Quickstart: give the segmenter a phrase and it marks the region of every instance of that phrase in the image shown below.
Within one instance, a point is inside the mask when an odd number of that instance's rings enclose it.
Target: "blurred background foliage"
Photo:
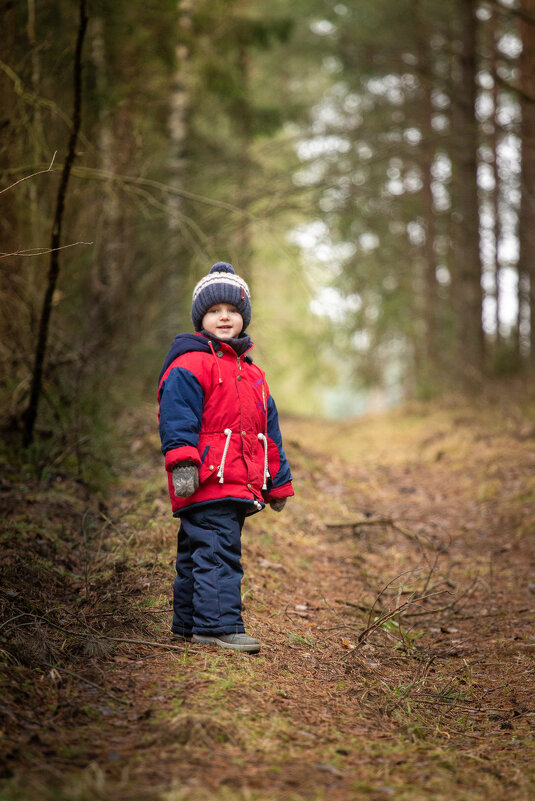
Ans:
[[[280,408],[291,413],[342,416],[386,406],[409,397],[430,397],[454,390],[484,391],[485,382],[504,374],[532,375],[535,364],[535,135],[535,0],[376,0],[369,2],[322,0],[115,0],[89,0],[82,58],[82,123],[65,203],[61,246],[59,279],[54,290],[38,416],[28,455],[39,470],[75,469],[85,481],[103,474],[112,462],[122,413],[154,401],[158,372],[170,340],[179,330],[190,330],[191,288],[217,259],[229,260],[250,283],[253,299],[252,337]],[[2,257],[0,261],[2,428],[12,448],[18,449],[24,429],[50,256],[47,252],[59,181],[71,128],[75,47],[81,0],[0,0],[3,24],[0,58],[0,144]]]

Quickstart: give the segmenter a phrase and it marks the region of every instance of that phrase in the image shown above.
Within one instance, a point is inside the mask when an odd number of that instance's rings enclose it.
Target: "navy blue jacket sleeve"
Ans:
[[[270,395],[267,402],[267,435],[275,444],[278,450],[280,465],[276,475],[271,477],[272,483],[272,488],[279,487],[291,481],[292,478],[289,464],[282,445],[282,436],[280,431],[277,408],[272,396]]]
[[[199,465],[198,445],[201,427],[204,403],[204,396],[202,388],[198,379],[191,371],[178,366],[173,368],[161,385],[159,393],[160,403],[160,414],[159,429],[163,454],[166,456],[166,466],[168,470],[172,468],[173,464],[190,459]]]

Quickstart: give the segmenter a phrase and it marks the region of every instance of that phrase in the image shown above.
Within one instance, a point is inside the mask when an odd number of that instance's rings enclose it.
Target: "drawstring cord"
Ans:
[[[232,433],[231,429],[227,428],[223,431],[226,436],[226,441],[221,462],[217,475],[218,475],[220,484],[224,483],[224,467],[228,449],[230,442],[230,438]]]
[[[222,380],[220,367],[218,358],[216,356],[212,342],[209,339],[208,343],[215,360],[217,366],[218,374],[219,378],[218,383],[222,383]]]
[[[268,466],[268,444],[267,437],[262,433],[258,433],[258,439],[263,442],[264,450],[264,462],[263,483],[262,490],[267,491],[267,481],[270,477]],[[217,473],[220,485],[224,483],[224,471],[225,463],[232,433],[231,429],[227,428],[224,431],[226,440],[220,466]],[[215,352],[212,342],[208,339],[208,344],[216,362],[218,373],[218,383],[222,383],[221,371],[218,359]],[[264,386],[262,386],[262,391],[267,424],[267,407],[265,403],[265,397]]]
[[[268,467],[268,444],[267,437],[262,433],[258,433],[258,439],[263,441],[264,449],[264,471],[263,484],[262,488],[264,491],[267,490],[267,479],[270,478],[270,475]]]

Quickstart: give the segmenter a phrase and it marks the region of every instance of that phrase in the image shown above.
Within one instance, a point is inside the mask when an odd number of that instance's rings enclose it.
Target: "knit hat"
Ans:
[[[245,280],[236,274],[231,264],[224,262],[218,262],[211,267],[210,272],[199,281],[193,292],[193,301],[191,315],[195,330],[200,331],[202,327],[202,320],[209,308],[219,303],[226,303],[236,306],[243,319],[243,331],[251,322],[251,308],[249,288]]]

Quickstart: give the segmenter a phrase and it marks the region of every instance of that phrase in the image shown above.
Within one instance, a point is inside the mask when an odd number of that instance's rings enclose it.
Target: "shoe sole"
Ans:
[[[187,636],[179,634],[172,632],[171,637],[174,640],[182,642],[191,642],[192,638],[192,636],[191,635]]]
[[[217,645],[220,647],[236,651],[254,654],[260,651],[260,645],[233,644],[221,640],[215,636],[192,635],[192,641],[196,643],[213,644]]]

